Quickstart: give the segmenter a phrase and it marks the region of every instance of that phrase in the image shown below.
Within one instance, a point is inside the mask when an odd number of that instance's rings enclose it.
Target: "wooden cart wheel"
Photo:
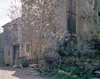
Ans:
[[[52,74],[56,72],[56,70],[57,72],[61,64],[61,58],[59,54],[55,51],[51,50],[49,50],[40,55],[40,57],[38,57],[38,63],[39,69],[43,72],[47,74]]]

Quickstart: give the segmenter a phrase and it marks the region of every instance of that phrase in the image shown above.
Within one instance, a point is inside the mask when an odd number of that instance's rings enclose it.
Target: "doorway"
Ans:
[[[13,65],[18,65],[19,63],[19,45],[14,45],[13,48],[14,49],[13,52]]]

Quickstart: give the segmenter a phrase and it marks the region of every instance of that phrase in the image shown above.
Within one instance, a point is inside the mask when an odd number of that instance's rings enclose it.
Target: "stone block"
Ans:
[[[34,67],[32,68],[37,68],[37,64],[30,64],[29,67],[31,68]]]
[[[70,76],[71,76],[71,73],[65,72],[65,75]]]
[[[100,71],[95,71],[95,74],[100,74]]]
[[[77,75],[71,75],[75,78],[77,78]]]
[[[58,73],[65,73],[65,71],[64,71],[60,69],[59,68]]]

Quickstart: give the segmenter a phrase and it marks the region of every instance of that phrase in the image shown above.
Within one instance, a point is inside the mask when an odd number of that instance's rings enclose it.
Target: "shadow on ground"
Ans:
[[[30,76],[23,74],[27,72],[28,68],[22,68],[24,69],[19,68],[7,67],[0,67],[0,79],[46,79],[39,76]]]

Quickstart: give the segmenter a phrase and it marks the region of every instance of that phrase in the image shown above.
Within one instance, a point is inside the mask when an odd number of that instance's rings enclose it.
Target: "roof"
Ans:
[[[8,23],[2,26],[3,28],[7,27],[11,27],[11,25],[12,27],[11,22]]]
[[[21,18],[18,18],[14,20],[10,22],[9,22],[2,26],[4,28],[8,27],[12,27],[12,23],[16,22],[17,19],[17,21]]]

